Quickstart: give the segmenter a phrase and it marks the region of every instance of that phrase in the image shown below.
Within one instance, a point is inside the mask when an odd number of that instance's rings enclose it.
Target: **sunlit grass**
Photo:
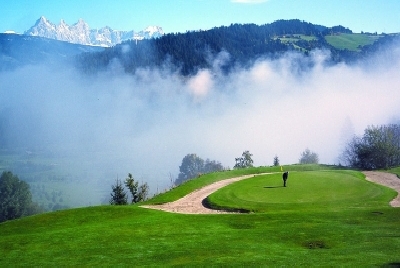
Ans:
[[[316,197],[315,190],[326,191],[323,184],[311,184],[301,189],[310,195],[300,210],[279,209],[286,204],[283,199],[275,204],[272,212],[244,214],[212,215],[191,215],[175,214],[132,206],[101,206],[67,210],[33,216],[0,224],[0,267],[21,266],[109,266],[115,265],[130,266],[247,266],[343,266],[360,267],[379,266],[400,261],[400,213],[400,209],[391,208],[387,205],[389,199],[386,193],[394,193],[386,188],[364,181],[361,173],[336,171],[332,172],[293,172],[289,176],[288,187],[275,189],[294,191],[295,186],[300,187],[295,180],[314,180],[320,178],[322,183],[332,176],[332,180],[343,178],[342,184],[349,180],[348,187],[362,187],[362,191],[347,189],[351,193],[358,193],[365,197],[350,197],[351,204],[361,200],[367,204],[349,208],[348,203],[338,198],[324,204],[336,208],[323,210],[323,205],[314,206],[312,199]],[[280,186],[280,174],[252,178],[245,182],[257,186]],[[223,173],[202,176],[196,184],[203,184],[202,180],[215,180],[229,175]],[[247,170],[231,172],[230,176],[236,176],[248,172]],[[288,204],[293,205],[298,196],[289,197]],[[267,203],[271,200],[260,194],[261,203]],[[369,190],[377,194],[371,198],[371,194]],[[341,194],[348,195],[344,189]],[[274,188],[262,188],[267,191]]]
[[[390,168],[392,169],[388,170],[388,172],[396,174],[399,179],[400,179],[400,167],[393,167],[395,168]]]
[[[144,203],[147,204],[159,204],[174,201],[186,195],[191,192],[204,186],[220,180],[251,174],[270,173],[277,172],[281,172],[281,168],[285,171],[300,171],[323,170],[340,170],[344,167],[329,165],[321,165],[309,164],[307,165],[296,165],[264,167],[254,167],[243,169],[233,170],[222,172],[218,172],[206,174],[202,175],[200,178],[194,179],[187,181],[175,188],[165,193],[159,195]]]
[[[386,200],[396,197],[396,192],[371,183],[363,179],[359,172],[349,171],[310,171],[308,172],[289,172],[288,187],[283,187],[283,182],[281,173],[261,176],[256,176],[253,178],[238,182],[223,188],[208,197],[209,203],[215,207],[229,209],[242,209],[250,211],[263,212],[273,212],[285,210],[307,210],[312,209],[313,211],[324,210],[333,210],[351,208],[359,208],[372,207],[378,205],[388,205]]]
[[[353,51],[357,51],[359,50],[359,46],[369,45],[373,43],[379,37],[371,36],[364,34],[355,33],[351,34],[341,33],[340,35],[330,36],[326,36],[325,38],[329,44],[339,49],[347,49]]]

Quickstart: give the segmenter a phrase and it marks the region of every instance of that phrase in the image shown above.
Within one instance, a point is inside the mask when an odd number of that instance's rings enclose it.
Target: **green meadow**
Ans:
[[[366,181],[363,174],[356,171],[338,170],[334,167],[313,165],[309,166],[294,165],[283,168],[289,171],[288,187],[283,187],[279,168],[253,168],[208,174],[187,182],[146,202],[150,204],[161,203],[174,200],[200,187],[219,180],[242,175],[269,172],[279,172],[270,174],[260,175],[231,184],[209,196],[208,201],[212,206],[228,209],[243,209],[251,213],[200,215],[176,214],[142,208],[138,205],[128,206],[100,206],[66,210],[28,217],[0,224],[0,266],[109,266],[113,265],[136,266],[312,266],[374,267],[400,263],[400,209],[389,207],[388,202],[398,194],[391,189]]]
[[[355,33],[350,34],[342,33],[340,35],[328,36],[325,37],[328,43],[336,48],[341,49],[347,49],[351,51],[358,51],[360,46],[370,45],[370,44],[374,43],[377,38],[380,38],[377,36],[371,36],[367,34]]]

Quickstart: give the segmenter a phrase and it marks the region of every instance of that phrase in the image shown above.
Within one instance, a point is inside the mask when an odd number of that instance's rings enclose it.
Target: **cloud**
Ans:
[[[398,105],[400,101],[398,71],[400,64],[400,51],[394,46],[367,60],[351,65],[327,65],[326,60],[329,55],[328,51],[314,51],[309,58],[297,53],[289,53],[277,60],[259,59],[252,66],[245,68],[238,67],[228,75],[224,74],[219,70],[229,57],[225,52],[213,59],[212,69],[201,70],[195,75],[185,78],[166,67],[158,69],[139,69],[134,76],[125,74],[117,61],[113,62],[108,71],[87,77],[63,66],[51,69],[43,66],[30,66],[11,72],[0,72],[0,128],[2,147],[34,151],[52,157],[49,162],[57,164],[81,181],[90,181],[91,187],[109,190],[117,175],[123,178],[130,171],[137,179],[149,182],[152,192],[166,188],[170,185],[169,176],[177,177],[182,159],[187,153],[197,153],[200,157],[220,161],[224,166],[233,167],[235,157],[239,157],[247,149],[253,154],[255,165],[271,165],[276,154],[283,165],[297,163],[301,152],[307,148],[318,153],[321,163],[335,164],[346,138],[355,134],[360,135],[368,125],[388,124],[393,118],[399,118]]]
[[[201,70],[193,77],[188,81],[188,86],[190,89],[192,94],[197,98],[201,98],[207,96],[209,92],[211,89],[213,83],[211,75],[209,71],[207,70]]]

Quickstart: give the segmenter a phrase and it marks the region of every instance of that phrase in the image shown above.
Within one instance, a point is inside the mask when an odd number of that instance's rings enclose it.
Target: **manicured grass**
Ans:
[[[333,181],[343,176],[349,180],[348,188],[353,185],[359,186],[359,182],[366,185],[358,200],[359,206],[350,206],[338,197],[330,203],[334,209],[323,209],[321,204],[316,210],[309,199],[300,210],[279,209],[280,204],[275,204],[274,211],[263,213],[216,215],[189,215],[175,214],[132,206],[115,207],[111,206],[103,206],[66,210],[0,223],[0,267],[21,266],[109,266],[115,265],[130,266],[286,266],[329,266],[368,267],[400,262],[400,209],[388,207],[387,188],[364,181],[362,174],[355,172],[314,172],[299,172],[290,172],[287,190],[295,187],[296,178],[306,180],[308,176],[315,179],[334,176]],[[278,175],[256,177],[245,182],[261,180],[263,186],[279,186]],[[303,188],[311,197],[316,195],[312,191],[327,191],[322,184]],[[203,176],[197,180],[215,180]],[[376,197],[369,193],[368,189],[376,193]],[[241,171],[235,171],[232,175],[237,176]],[[211,176],[221,177],[226,176],[221,174]],[[261,203],[269,201],[265,197]],[[373,198],[365,200],[366,196]],[[346,190],[341,193],[347,195]],[[266,190],[275,188],[262,188]]]
[[[359,51],[358,47],[361,46],[372,44],[379,37],[371,36],[364,34],[357,33],[349,34],[341,33],[340,35],[332,36],[326,36],[325,38],[329,44],[339,49],[347,49],[353,51]]]
[[[160,204],[177,200],[177,199],[181,198],[191,192],[202,187],[210,184],[217,181],[229,178],[238,177],[245,175],[251,174],[255,174],[277,172],[281,172],[281,167],[271,166],[273,167],[255,167],[243,169],[220,172],[211,173],[202,175],[201,178],[190,180],[167,192],[159,195],[144,203],[147,204]],[[299,171],[322,170],[340,170],[344,168],[342,167],[330,165],[321,165],[309,164],[307,165],[294,165],[282,166],[283,171]]]
[[[395,197],[397,193],[394,191],[371,183],[363,179],[364,176],[358,172],[352,171],[311,171],[307,172],[290,172],[289,178],[287,183],[288,187],[283,187],[282,173],[259,176],[238,182],[223,188],[209,196],[208,200],[212,207],[230,209],[242,209],[257,212],[280,212],[283,210],[311,210],[315,211],[322,210],[334,210],[350,208],[359,208],[372,207],[378,205],[387,206],[387,200]]]
[[[396,174],[399,179],[400,179],[400,167],[394,167],[396,168],[391,168],[391,169],[386,172],[389,172],[395,174]]]
[[[174,201],[197,189],[210,184],[217,181],[225,179],[235,177],[239,177],[248,174],[254,174],[270,172],[278,172],[280,169],[280,167],[254,167],[250,168],[220,172],[216,172],[203,175],[200,178],[187,181],[175,188],[165,193],[159,195],[144,203],[147,204],[159,204]]]

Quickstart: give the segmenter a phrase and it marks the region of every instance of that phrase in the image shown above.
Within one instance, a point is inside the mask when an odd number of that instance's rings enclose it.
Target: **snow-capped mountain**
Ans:
[[[158,26],[149,26],[144,30],[137,32],[133,31],[124,31],[114,30],[107,26],[100,29],[90,29],[89,25],[82,19],[79,19],[77,23],[70,25],[66,24],[62,19],[58,25],[52,23],[44,17],[42,15],[29,30],[24,33],[25,35],[36,36],[59,40],[77,44],[103,46],[107,47],[116,45],[126,40],[133,39],[138,39],[138,40],[161,37],[164,34],[162,28]]]

